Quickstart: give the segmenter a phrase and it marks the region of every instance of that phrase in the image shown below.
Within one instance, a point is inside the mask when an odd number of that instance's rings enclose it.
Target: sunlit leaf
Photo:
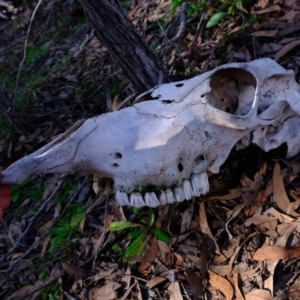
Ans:
[[[227,13],[225,12],[219,12],[215,14],[209,19],[209,20],[206,26],[206,28],[210,28],[216,25],[223,19],[227,16]]]
[[[147,230],[148,230],[148,228],[143,226],[144,227],[138,228],[140,229],[133,230],[127,234],[132,238],[133,239],[134,239],[141,235],[142,234]]]
[[[147,231],[145,231],[145,232],[132,242],[126,250],[124,256],[126,258],[130,257],[131,256],[140,256],[146,245],[147,241],[146,236],[147,238]]]
[[[140,226],[139,224],[134,223],[127,221],[121,221],[117,222],[112,222],[110,225],[110,231],[117,231],[122,230],[128,228],[132,228]]]
[[[170,244],[170,236],[164,231],[158,228],[154,228],[153,230],[152,228],[152,232],[155,237],[159,240],[163,241],[167,244]]]

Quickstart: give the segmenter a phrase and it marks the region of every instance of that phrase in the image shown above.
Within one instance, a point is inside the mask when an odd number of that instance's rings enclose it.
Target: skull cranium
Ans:
[[[54,173],[75,172],[90,173],[108,177],[113,180],[117,200],[121,205],[153,206],[180,201],[207,193],[209,188],[206,171],[217,173],[233,147],[242,148],[254,143],[266,151],[275,148],[284,143],[288,145],[288,156],[292,156],[300,152],[300,89],[294,78],[293,72],[286,70],[270,59],[262,59],[247,63],[235,63],[224,65],[213,70],[188,80],[160,85],[137,97],[134,105],[117,112],[109,113],[77,123],[58,138],[34,153],[19,160],[2,173],[2,184],[20,183],[29,176],[40,173]]]

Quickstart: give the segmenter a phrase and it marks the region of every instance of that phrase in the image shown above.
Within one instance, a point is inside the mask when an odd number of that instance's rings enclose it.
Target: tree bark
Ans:
[[[128,18],[119,4],[118,0],[80,0],[83,7],[95,31],[96,35],[117,62],[137,92],[141,93],[157,85],[168,81],[161,64],[145,41],[138,32]]]

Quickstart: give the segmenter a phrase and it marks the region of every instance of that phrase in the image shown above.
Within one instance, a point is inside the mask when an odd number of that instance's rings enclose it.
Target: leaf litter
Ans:
[[[219,174],[210,174],[210,193],[199,199],[157,209],[146,208],[138,213],[127,207],[117,207],[112,197],[94,194],[91,188],[92,178],[83,175],[51,176],[37,177],[14,192],[15,202],[5,213],[0,228],[0,294],[3,299],[38,299],[52,293],[59,299],[215,299],[300,299],[299,266],[300,198],[299,159],[285,160],[282,148],[265,154],[255,147],[239,151],[233,151]],[[34,55],[28,58],[21,75],[19,97],[27,106],[18,105],[14,114],[7,115],[13,127],[18,129],[19,134],[8,133],[1,138],[0,159],[4,166],[50,141],[78,120],[116,109],[132,92],[107,50],[96,38],[78,3],[58,3],[48,0],[41,6],[34,21],[29,41],[30,47],[37,47]],[[230,15],[221,11],[212,18],[214,10],[211,6],[186,18],[185,31],[179,35],[180,6],[172,15],[169,1],[136,1],[129,2],[128,16],[149,43],[157,47],[156,54],[165,63],[170,79],[180,78],[181,74],[192,76],[211,69],[221,64],[236,61],[249,61],[262,57],[270,57],[278,61],[284,68],[293,69],[299,82],[299,8],[294,0],[276,1],[260,0],[246,7],[239,7],[240,15]],[[0,61],[5,77],[1,74],[0,104],[3,112],[10,112],[15,77],[29,20],[34,8],[30,6],[10,7],[7,1],[1,1],[0,40]],[[153,228],[142,235],[134,247],[128,232],[131,224],[138,229],[141,214],[154,216]],[[110,225],[118,221],[129,226],[119,231],[109,231]],[[161,235],[154,236],[155,229],[169,237],[169,242]],[[247,15],[252,16],[252,22],[241,21]],[[124,260],[124,252],[129,248],[132,253]],[[206,24],[211,19],[215,22],[210,29]],[[56,228],[56,234],[48,234],[50,228]],[[77,209],[82,205],[86,208],[81,211]]]

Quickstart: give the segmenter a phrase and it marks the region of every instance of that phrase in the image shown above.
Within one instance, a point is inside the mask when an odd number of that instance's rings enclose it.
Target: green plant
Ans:
[[[241,14],[243,7],[247,2],[249,0],[222,0],[214,2],[203,0],[187,0],[189,1],[181,0],[172,0],[171,7],[171,11],[173,12],[184,3],[188,2],[189,5],[187,11],[188,16],[196,17],[198,14],[205,9],[212,8],[216,11],[213,13],[207,23],[206,28],[210,28],[217,25],[224,19],[229,16]],[[249,20],[250,24],[253,20],[253,16],[249,15]]]
[[[40,300],[56,300],[61,299],[62,294],[63,290],[62,288],[62,284],[57,281],[55,281],[55,282],[48,286],[49,287],[44,288],[41,294]]]
[[[30,184],[32,182],[32,178],[28,178],[21,184],[12,186],[12,202],[18,202],[20,199],[29,197],[30,198],[34,200],[40,200],[46,187],[46,185],[44,184],[37,186],[32,187]]]
[[[83,219],[85,215],[86,205],[79,205],[75,204],[67,206],[67,212],[63,219],[58,222],[56,226],[52,227],[47,230],[47,234],[52,235],[51,244],[49,252],[53,252],[58,248],[66,248],[70,244],[71,240],[76,234],[78,226]]]
[[[4,143],[8,136],[13,132],[13,128],[11,124],[7,118],[3,116],[0,116],[0,144]]]
[[[155,228],[155,216],[153,212],[148,213],[143,213],[138,216],[138,223],[129,222],[129,221],[112,222],[110,225],[110,231],[118,231],[122,230],[127,229],[129,230],[128,235],[131,240],[130,244],[127,248],[124,253],[124,258],[128,259],[132,256],[140,256],[142,253],[147,243],[148,239],[151,235],[155,236],[156,238],[165,242],[168,244],[170,243],[170,237],[166,232],[159,228]],[[120,248],[115,245],[114,251],[120,253]],[[138,214],[138,211],[134,212]]]
[[[32,63],[36,62],[36,61],[44,56],[49,52],[50,48],[48,45],[39,44],[41,45],[39,45],[33,44],[29,45],[28,45],[27,49],[26,60],[27,62]]]

